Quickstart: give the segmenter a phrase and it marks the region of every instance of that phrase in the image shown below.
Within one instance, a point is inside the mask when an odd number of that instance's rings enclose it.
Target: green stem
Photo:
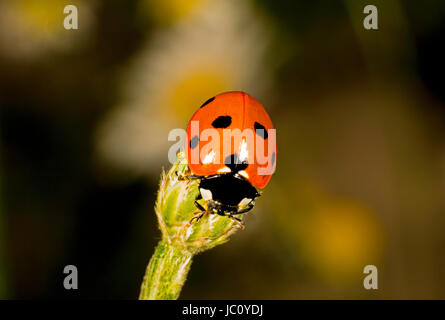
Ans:
[[[189,178],[190,173],[184,152],[179,152],[175,163],[167,173],[162,172],[160,185],[155,206],[155,210],[158,220],[159,228],[162,233],[162,241],[158,244],[146,270],[141,289],[139,300],[164,300],[177,299],[184,284],[192,261],[193,255],[204,251],[226,242],[232,234],[240,228],[240,224],[228,217],[210,213],[210,211],[202,212],[197,208],[196,201],[199,192],[198,188],[199,184],[197,179]],[[202,205],[206,205],[201,198]]]
[[[177,299],[184,284],[192,262],[193,254],[190,252],[181,248],[177,245],[162,240],[157,246],[153,255],[148,265],[144,276],[139,298],[141,300],[172,300]]]

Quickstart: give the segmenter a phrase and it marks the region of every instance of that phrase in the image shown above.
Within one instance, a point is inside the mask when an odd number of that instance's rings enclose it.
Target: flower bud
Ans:
[[[239,224],[228,217],[212,213],[204,213],[197,208],[195,204],[195,200],[199,193],[199,180],[191,176],[184,152],[177,153],[176,161],[166,175],[163,170],[155,210],[158,218],[159,226],[163,235],[163,240],[174,245],[184,249],[194,254],[211,248],[222,243],[226,242],[235,231],[240,228]]]

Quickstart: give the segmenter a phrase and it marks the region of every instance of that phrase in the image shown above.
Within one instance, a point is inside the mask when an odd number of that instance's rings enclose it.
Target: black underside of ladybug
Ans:
[[[248,199],[253,200],[260,195],[257,191],[250,183],[237,173],[228,173],[224,174],[218,174],[202,178],[199,185],[200,193],[197,200],[201,199],[203,190],[210,191],[211,193],[211,200],[208,201],[208,210],[211,212],[215,212],[220,215],[228,216],[244,213],[253,208],[253,203],[240,210],[239,206],[238,206],[243,199]]]

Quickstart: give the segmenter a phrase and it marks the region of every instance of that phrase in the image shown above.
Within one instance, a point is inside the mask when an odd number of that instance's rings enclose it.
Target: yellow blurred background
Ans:
[[[3,0],[0,7],[0,298],[115,298],[136,299],[147,262],[160,236],[153,208],[161,167],[168,167],[169,130],[185,127],[195,110],[210,97],[225,91],[242,90],[256,97],[268,111],[277,129],[278,149],[277,170],[254,209],[246,218],[246,230],[236,234],[228,243],[196,257],[181,299],[444,299],[445,235],[445,109],[444,62],[445,3],[438,1],[371,1],[379,10],[378,30],[363,29],[365,0],[346,1],[198,0],[67,1]],[[63,289],[63,266],[74,263],[79,269],[79,291]],[[63,29],[63,7],[69,4],[78,6],[79,30]],[[363,289],[363,267],[374,264],[378,269],[379,290]]]

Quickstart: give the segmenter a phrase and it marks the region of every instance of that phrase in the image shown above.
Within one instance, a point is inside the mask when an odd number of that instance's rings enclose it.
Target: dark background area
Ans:
[[[278,1],[260,0],[248,2],[237,12],[247,12],[271,32],[259,68],[269,69],[267,88],[258,92],[277,129],[279,154],[276,173],[253,214],[247,218],[246,230],[234,236],[229,243],[196,257],[181,298],[197,299],[404,298],[445,298],[443,271],[445,263],[444,206],[445,168],[444,137],[445,129],[444,58],[445,6],[442,1],[337,1]],[[0,10],[11,15],[28,9],[27,17],[19,17],[9,28],[23,34],[14,38],[7,30],[0,33],[0,265],[0,298],[44,298],[133,299],[137,297],[145,267],[160,236],[153,208],[161,166],[168,166],[166,152],[150,161],[151,169],[141,169],[139,161],[109,161],[113,153],[103,156],[100,151],[101,127],[113,110],[124,109],[129,100],[126,87],[138,86],[153,91],[153,79],[141,84],[139,75],[151,72],[144,63],[138,64],[138,57],[146,55],[153,65],[167,65],[153,72],[156,80],[160,70],[170,70],[168,55],[162,60],[162,50],[178,50],[173,46],[158,46],[159,39],[186,28],[207,14],[193,15],[205,1],[192,1],[183,8],[175,0],[156,11],[155,1],[146,10],[143,1],[77,1],[80,17],[86,5],[90,11],[88,27],[80,19],[78,31],[65,31],[62,24],[64,16],[58,6],[40,0],[46,15],[39,16],[30,2],[22,1],[3,3]],[[363,268],[367,263],[379,266],[380,289],[374,293],[362,288]],[[364,4],[375,4],[379,10],[379,31],[365,31],[362,26]],[[32,18],[58,21],[41,40],[22,25]],[[63,267],[69,264],[77,265],[79,272],[79,290],[69,292],[63,288]],[[175,122],[183,129],[196,108],[212,94],[204,91]],[[256,84],[234,81],[233,90],[247,90]],[[125,143],[116,143],[113,148],[119,156],[126,153]],[[149,101],[145,105],[147,109],[170,108]],[[262,44],[255,40],[249,50],[257,53]],[[239,39],[234,38],[227,51],[236,51]],[[159,134],[166,149],[170,144],[166,135]],[[25,52],[20,41],[34,47]],[[197,35],[201,42],[215,43]],[[57,47],[59,42],[68,42],[68,46]]]

